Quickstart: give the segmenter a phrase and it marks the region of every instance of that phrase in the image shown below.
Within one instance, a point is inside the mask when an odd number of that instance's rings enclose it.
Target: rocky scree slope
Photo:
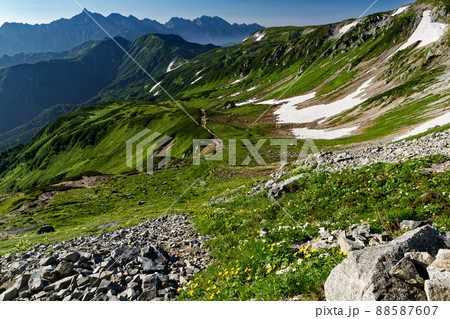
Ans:
[[[196,274],[207,267],[211,261],[208,250],[203,245],[206,238],[195,233],[187,215],[169,215],[149,220],[135,227],[116,230],[96,236],[88,236],[48,245],[39,244],[25,252],[0,257],[0,301],[13,300],[81,300],[85,301],[130,300],[155,300],[176,298],[179,290]]]
[[[332,172],[359,168],[379,162],[388,163],[396,163],[433,155],[442,155],[446,157],[446,160],[434,165],[428,169],[432,172],[444,172],[449,170],[450,166],[450,130],[446,130],[442,132],[432,133],[416,139],[406,139],[401,141],[386,144],[380,143],[368,146],[361,146],[338,151],[321,152],[310,155],[300,160],[294,165],[283,164],[277,172],[271,174],[269,178],[253,188],[247,195],[252,196],[268,190],[270,200],[275,200],[284,194],[288,191],[288,186],[302,177],[305,173],[300,174],[295,172],[302,169],[312,169],[315,171],[328,171]],[[219,198],[214,200],[210,203],[221,202],[230,200],[230,198]]]

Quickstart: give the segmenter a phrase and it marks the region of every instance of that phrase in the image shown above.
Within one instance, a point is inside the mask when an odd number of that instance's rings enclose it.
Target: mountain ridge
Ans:
[[[255,24],[230,24],[221,18],[204,16],[191,20],[184,19],[180,20],[172,19],[164,25],[154,20],[146,19],[140,20],[133,16],[126,17],[116,13],[105,16],[85,10],[79,14],[69,19],[60,19],[47,24],[39,24],[33,25],[21,23],[4,23],[0,28],[0,41],[2,45],[0,56],[26,53],[56,52],[69,50],[88,41],[98,41],[108,37],[105,33],[91,18],[95,19],[112,37],[121,36],[132,42],[141,35],[154,33],[165,34],[176,34],[182,36],[186,41],[202,44],[210,44],[220,45],[239,42],[250,34],[265,27]],[[208,23],[211,19],[220,24],[220,28]],[[182,21],[183,26],[179,26],[178,21]]]

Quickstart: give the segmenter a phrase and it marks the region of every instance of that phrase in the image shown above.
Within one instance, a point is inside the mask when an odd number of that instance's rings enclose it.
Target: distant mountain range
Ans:
[[[99,93],[104,91],[106,95],[119,94],[125,89],[139,87],[141,91],[145,91],[144,87],[148,82],[148,76],[132,61],[125,54],[112,39],[98,42],[90,42],[73,50],[71,53],[78,52],[78,55],[72,58],[48,61],[31,64],[22,64],[0,70],[0,150],[29,139],[30,132],[34,132],[57,116],[73,110],[75,106],[85,103],[97,97]],[[159,77],[164,74],[173,70],[200,54],[215,48],[215,45],[202,45],[184,41],[180,36],[156,34],[142,36],[132,42],[120,37],[114,39],[133,56],[135,60],[155,77]]]
[[[100,14],[84,11],[70,19],[61,19],[48,24],[33,25],[18,23],[5,23],[0,28],[0,55],[10,55],[47,52],[56,52],[69,50],[88,41],[97,41],[105,39],[108,35],[88,16],[90,15],[112,36],[120,36],[132,42],[141,35],[154,33],[167,34],[175,34],[181,36],[184,40],[201,44],[213,44],[221,46],[239,42],[252,33],[264,27],[257,24],[231,24],[219,17],[213,17],[203,16],[194,20],[190,20],[179,18],[173,18],[164,24],[148,19],[140,20],[132,16],[126,17],[119,14],[112,14],[106,17]]]

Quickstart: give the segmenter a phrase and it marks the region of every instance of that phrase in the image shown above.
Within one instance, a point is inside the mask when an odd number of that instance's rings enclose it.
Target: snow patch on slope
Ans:
[[[402,13],[408,9],[409,8],[409,4],[408,6],[401,7],[395,10],[391,16],[393,17]]]
[[[304,128],[298,128],[291,130],[297,139],[313,139],[330,140],[344,137],[349,135],[360,127],[357,126],[355,127],[345,128],[333,130],[319,130]]]
[[[256,85],[246,90],[246,92],[249,92],[254,90],[258,88],[260,86]]]
[[[259,42],[260,41],[264,38],[266,34],[264,33],[266,32],[259,32],[254,35],[255,41]]]
[[[435,42],[439,40],[444,34],[445,29],[447,26],[446,24],[434,22],[431,21],[431,12],[432,11],[428,10],[423,13],[423,17],[418,27],[405,44],[402,45],[396,52],[401,51],[407,48],[411,45],[419,41],[422,41],[417,48],[420,48]]]
[[[351,23],[342,27],[339,32],[340,35],[342,35],[346,33],[359,24],[359,21],[355,21]]]
[[[370,85],[374,78],[371,79],[362,84],[355,92],[340,100],[327,104],[321,104],[301,109],[297,109],[297,105],[315,97],[315,92],[305,95],[286,99],[278,101],[274,100],[265,101],[257,104],[282,104],[279,109],[274,112],[278,117],[277,122],[283,124],[304,124],[314,122],[318,120],[322,120],[320,123],[324,122],[328,118],[334,116],[351,109],[367,100],[367,98],[361,96]]]
[[[406,134],[400,136],[395,139],[396,141],[416,135],[423,133],[438,126],[442,126],[445,125],[450,124],[450,112],[447,112],[447,113],[443,115],[426,122],[412,130]]]
[[[157,84],[153,86],[149,92],[150,93],[154,91],[162,82],[158,82]]]
[[[254,103],[259,100],[256,99],[252,99],[242,102],[234,104],[237,106],[240,106],[248,104]]]
[[[203,76],[200,76],[200,77],[196,79],[192,82],[191,83],[192,86],[194,84],[203,78]]]
[[[176,62],[176,60],[175,60],[171,62],[168,67],[166,71],[166,73],[168,73],[180,67],[183,64],[178,65],[174,67],[174,66]]]

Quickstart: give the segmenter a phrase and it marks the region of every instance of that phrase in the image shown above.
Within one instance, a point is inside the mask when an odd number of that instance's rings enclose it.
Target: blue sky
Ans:
[[[101,13],[105,15],[115,12],[125,15],[133,15],[139,18],[148,18],[164,22],[174,16],[192,19],[201,15],[219,16],[231,22],[245,23],[251,23],[255,22],[265,26],[277,26],[294,25],[298,26],[316,24],[321,24],[340,21],[349,18],[356,18],[376,0],[288,0],[284,1],[266,0],[177,0],[77,0],[81,5],[91,11]],[[82,11],[73,0],[0,0],[0,25],[6,22],[47,23],[62,17],[68,18]],[[391,10],[412,2],[411,0],[379,0],[368,13]]]

